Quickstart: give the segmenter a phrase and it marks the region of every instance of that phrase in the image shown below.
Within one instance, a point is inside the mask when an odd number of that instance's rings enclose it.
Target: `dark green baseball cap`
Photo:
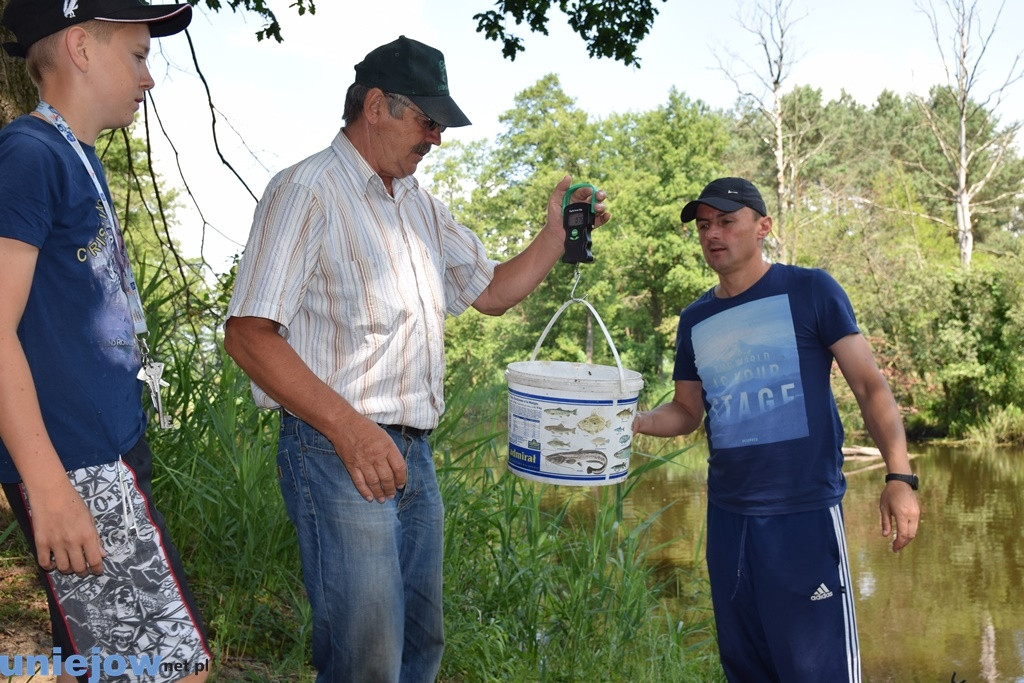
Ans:
[[[470,121],[450,96],[444,56],[439,50],[402,35],[396,40],[373,50],[355,67],[356,75],[355,82],[366,87],[376,87],[386,92],[405,96],[419,107],[427,117],[446,127],[457,127],[470,125]]]

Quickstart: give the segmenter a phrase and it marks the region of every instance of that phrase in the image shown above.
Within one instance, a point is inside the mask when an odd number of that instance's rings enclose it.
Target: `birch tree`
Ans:
[[[980,84],[985,71],[982,64],[996,31],[1004,4],[1000,4],[990,24],[982,23],[977,0],[943,0],[938,6],[931,0],[916,0],[916,5],[928,18],[942,61],[946,76],[946,87],[933,89],[931,101],[921,97],[915,98],[945,161],[947,174],[933,178],[953,203],[961,265],[970,268],[974,247],[974,216],[978,196],[1013,154],[1012,145],[1024,122],[1017,120],[998,129],[997,109],[1011,87],[1024,77],[1021,59],[1023,53],[1019,51],[996,86],[986,90]],[[940,116],[940,109],[952,107],[956,118]],[[1005,200],[1008,194],[1021,191],[1019,182],[1016,188],[1010,190],[991,201]]]
[[[775,200],[773,239],[767,243],[772,258],[789,263],[796,261],[799,230],[796,210],[799,204],[802,169],[807,161],[821,152],[832,138],[822,130],[820,117],[804,117],[799,109],[805,98],[801,96],[788,98],[784,92],[797,57],[793,31],[800,18],[791,19],[792,0],[767,0],[756,4],[750,17],[737,19],[743,29],[753,37],[762,61],[758,65],[730,51],[728,65],[719,57],[719,68],[734,85],[742,103],[754,116],[744,118],[771,158]]]

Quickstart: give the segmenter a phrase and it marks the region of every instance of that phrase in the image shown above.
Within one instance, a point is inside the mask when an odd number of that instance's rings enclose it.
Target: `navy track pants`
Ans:
[[[766,516],[741,515],[723,510],[709,503],[706,553],[722,664],[729,681],[740,683],[776,681],[788,683],[861,682],[860,658],[841,505],[807,512]]]

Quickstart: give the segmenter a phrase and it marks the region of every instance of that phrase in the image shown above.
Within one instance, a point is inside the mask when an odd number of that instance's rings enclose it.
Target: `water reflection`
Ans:
[[[843,504],[855,587],[864,681],[904,683],[950,681],[954,671],[958,682],[1024,682],[1024,527],[1020,522],[1024,507],[1024,449],[975,449],[926,446],[915,448],[914,468],[923,482],[919,496],[923,511],[918,538],[900,554],[892,554],[890,540],[881,537],[877,505],[884,470],[864,468],[864,461],[848,462],[848,492]],[[704,455],[693,452],[674,464],[649,473],[627,501],[627,514],[640,520],[667,506],[655,527],[656,542],[671,542],[654,557],[656,562],[703,571],[703,537],[706,499]],[[592,500],[595,494],[577,490],[572,495]]]
[[[931,447],[913,462],[923,484],[919,495],[923,510],[919,536],[909,548],[894,557],[887,543],[878,538],[878,473],[851,474],[844,506],[858,601],[857,605],[865,678],[870,681],[948,681],[955,670],[959,681],[1024,681],[1024,530],[1019,522],[1024,504],[1024,453],[1020,450],[977,450]]]

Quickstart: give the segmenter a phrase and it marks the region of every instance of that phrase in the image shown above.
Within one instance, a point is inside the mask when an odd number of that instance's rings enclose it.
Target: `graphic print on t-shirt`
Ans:
[[[95,205],[98,227],[95,237],[85,246],[79,247],[76,261],[87,264],[93,274],[96,292],[104,299],[96,310],[92,335],[100,344],[100,352],[107,357],[112,364],[121,365],[133,371],[138,368],[141,358],[135,338],[135,330],[128,301],[130,296],[128,289],[135,279],[124,276],[130,270],[125,249],[111,218],[107,213],[102,202],[97,199]]]
[[[809,433],[796,339],[788,296],[778,295],[736,306],[703,321],[692,328],[692,338],[696,365],[709,406],[710,438],[714,449],[730,448],[778,442],[806,437]]]

